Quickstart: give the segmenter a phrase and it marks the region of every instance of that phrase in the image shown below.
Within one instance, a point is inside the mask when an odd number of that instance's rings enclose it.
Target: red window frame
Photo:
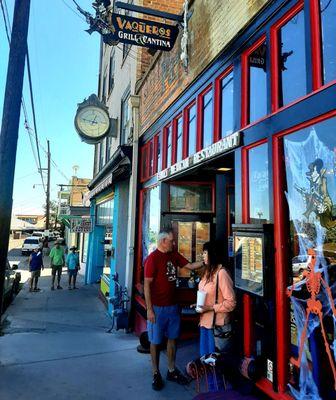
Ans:
[[[162,154],[162,170],[166,169],[167,168],[167,164],[168,156],[167,158],[168,152],[168,134],[169,128],[172,128],[172,122],[170,122],[164,127],[163,131],[163,135]],[[169,165],[174,165],[172,164],[173,156],[173,128],[172,131],[172,137],[171,156],[171,164]]]
[[[246,50],[242,54],[241,58],[242,72],[241,97],[241,126],[242,128],[250,123],[250,84],[249,61],[249,57],[260,45],[266,41],[266,34],[264,34],[251,46]],[[267,114],[258,120],[266,118]],[[259,122],[257,121],[252,121],[253,124]]]
[[[147,144],[146,144],[142,146],[140,150],[140,182],[144,182],[147,178],[146,178],[148,167],[148,148]]]
[[[140,154],[140,182],[144,182],[154,175],[157,171],[157,162],[158,164],[157,155],[157,137],[155,137],[141,147]],[[150,162],[153,158],[153,164]],[[145,163],[143,162],[145,158]]]
[[[215,80],[215,84],[214,107],[214,142],[216,142],[220,140],[222,136],[222,114],[221,110],[222,106],[222,90],[221,88],[222,84],[222,80],[228,76],[233,70],[233,65],[231,65],[223,71]]]
[[[185,158],[189,156],[189,139],[190,133],[189,129],[190,117],[189,119],[190,114],[190,110],[192,107],[196,105],[196,151],[197,149],[197,120],[197,109],[196,100],[193,100],[184,108],[183,113],[183,133],[184,137],[183,142],[183,158]]]
[[[322,26],[320,4],[320,0],[309,0],[310,11],[311,41],[312,54],[312,58],[313,90],[317,90],[322,87],[326,87],[336,83],[336,79],[326,83],[323,82],[323,64],[322,35]]]
[[[211,82],[198,96],[197,99],[197,135],[196,144],[197,142],[196,148],[197,152],[203,149],[203,139],[204,131],[203,133],[204,113],[204,96],[211,91],[213,91],[213,86]],[[213,128],[213,135],[212,142],[214,143],[215,138],[214,137],[214,125]],[[214,92],[213,94],[213,106],[214,104]],[[215,108],[214,105],[213,108]],[[213,120],[214,122],[214,117]]]
[[[297,4],[291,9],[278,21],[271,27],[271,92],[271,106],[272,112],[276,112],[280,109],[287,107],[299,101],[303,98],[305,98],[308,94],[300,98],[295,100],[291,103],[285,105],[281,107],[279,107],[279,48],[278,33],[281,28],[297,14],[304,9],[304,0],[299,0]]]
[[[153,154],[154,158],[153,165],[153,175],[157,173],[159,170],[158,160],[159,144],[159,139],[160,133],[158,133],[154,136],[153,143]],[[161,156],[162,158],[162,153]]]
[[[181,112],[174,118],[172,126],[172,165],[173,165],[177,162],[177,158],[178,132],[178,120],[182,118],[182,160],[184,157],[183,153],[184,149],[184,130],[183,113]]]

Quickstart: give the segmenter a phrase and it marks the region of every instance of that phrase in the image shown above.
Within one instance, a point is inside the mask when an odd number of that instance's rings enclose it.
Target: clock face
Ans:
[[[79,131],[86,136],[95,139],[105,135],[110,127],[110,122],[108,114],[100,108],[95,106],[87,106],[77,112],[76,118],[76,126]]]

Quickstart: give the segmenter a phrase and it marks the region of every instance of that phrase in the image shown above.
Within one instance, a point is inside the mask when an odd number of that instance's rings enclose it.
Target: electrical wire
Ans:
[[[5,26],[6,34],[9,46],[10,46],[11,40],[10,38],[12,29],[11,26],[6,0],[0,0],[2,12],[2,14]],[[44,189],[45,192],[45,189],[44,180],[42,171],[38,145],[37,146],[37,154],[38,156],[36,160],[36,155],[34,151],[34,147],[32,146],[33,156],[34,154],[35,161],[37,161],[38,171],[39,171]],[[26,108],[23,96],[22,95],[21,102],[21,103],[25,118],[25,128],[28,118],[27,110]],[[35,112],[32,94],[31,90],[31,97],[33,114],[34,118],[35,128],[36,130],[36,125]],[[28,47],[27,50],[27,60],[29,60],[28,55]],[[32,90],[31,82],[31,77],[30,80],[30,87]],[[30,76],[30,67],[28,70]],[[37,133],[36,136],[37,138]],[[32,145],[32,141],[31,144]]]
[[[29,54],[27,48],[27,64],[29,81],[30,93],[32,108],[33,116],[34,130],[30,128],[28,114],[27,109],[25,103],[24,96],[22,96],[21,103],[25,119],[24,124],[29,137],[33,154],[39,174],[40,174],[45,193],[46,192],[45,188],[44,179],[41,167],[41,162],[39,148],[41,147],[44,153],[48,155],[47,150],[43,147],[39,141],[37,133],[36,118],[33,95],[32,82],[30,68]],[[0,0],[5,27],[7,39],[10,45],[11,25],[6,0]],[[51,162],[53,166],[64,178],[68,180],[68,178],[60,169],[56,163],[52,158]],[[37,154],[34,147],[33,140],[35,139]]]
[[[62,1],[66,6],[68,8],[82,20],[86,22],[86,19],[77,11],[67,4],[65,0],[62,0]],[[131,47],[128,52],[128,56],[135,61],[137,61],[138,60],[136,51],[131,48],[133,47]],[[121,44],[118,44],[113,47],[115,47],[120,51],[123,53],[123,48],[118,46],[121,46]],[[72,0],[76,7],[80,7],[76,1],[74,0]],[[106,28],[110,30],[110,28],[106,23]]]

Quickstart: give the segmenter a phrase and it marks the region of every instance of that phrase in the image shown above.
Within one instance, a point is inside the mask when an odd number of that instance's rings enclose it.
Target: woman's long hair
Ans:
[[[203,251],[207,251],[208,255],[208,264],[205,265],[205,269],[203,275],[203,277],[205,277],[207,283],[213,280],[213,276],[218,267],[221,263],[221,256],[218,245],[214,242],[206,242],[203,246]]]

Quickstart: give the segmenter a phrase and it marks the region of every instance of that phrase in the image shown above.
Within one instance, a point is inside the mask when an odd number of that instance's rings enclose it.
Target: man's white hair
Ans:
[[[170,231],[169,231],[164,230],[160,231],[157,237],[157,242],[160,242],[165,239],[169,238],[169,237],[172,232]]]

